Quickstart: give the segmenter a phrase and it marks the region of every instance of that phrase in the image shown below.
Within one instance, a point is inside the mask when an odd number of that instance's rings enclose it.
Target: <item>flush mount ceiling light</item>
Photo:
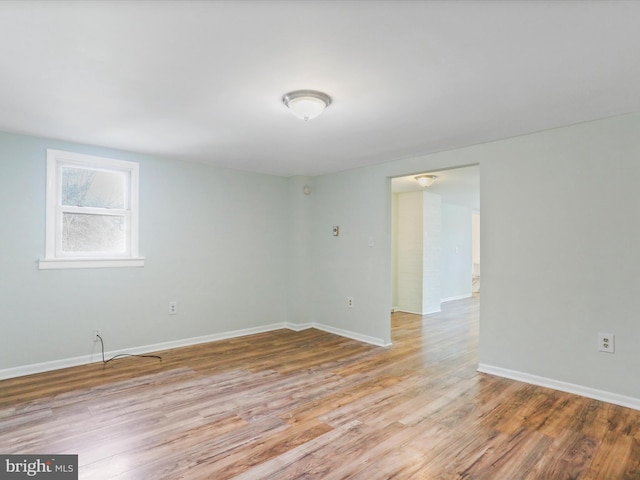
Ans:
[[[331,98],[326,94],[318,91],[310,90],[298,90],[284,95],[282,99],[283,103],[287,106],[294,115],[303,120],[307,121],[320,115],[326,107],[331,104]]]
[[[420,185],[426,188],[427,187],[431,186],[437,178],[437,176],[433,175],[420,175],[415,177],[415,178]]]

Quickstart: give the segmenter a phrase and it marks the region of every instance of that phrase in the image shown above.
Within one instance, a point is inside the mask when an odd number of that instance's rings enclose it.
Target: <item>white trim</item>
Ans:
[[[388,347],[392,345],[390,342],[388,343],[384,341],[384,339],[361,334],[354,332],[318,323],[313,323],[312,327],[326,332],[338,335],[344,337],[359,341],[365,343],[371,344],[375,346]]]
[[[95,259],[79,258],[65,258],[39,259],[38,266],[39,270],[60,269],[97,268],[144,267],[145,257],[138,257],[136,258],[99,258]]]
[[[422,316],[424,315],[428,315],[442,312],[442,310],[441,309],[425,312],[417,312],[408,310],[401,308],[396,308],[395,312],[400,312],[418,315]]]
[[[285,328],[284,323],[268,325],[263,327],[256,327],[184,339],[112,351],[105,352],[105,358],[110,358],[116,355],[123,354],[144,354],[193,345],[249,335],[271,331]],[[93,363],[101,362],[102,358],[94,352],[93,354],[34,364],[0,370],[0,380],[49,371]]]
[[[251,335],[273,331],[286,328],[284,323],[278,323],[259,327],[254,327],[238,330],[230,331],[178,340],[165,342],[141,347],[136,347],[120,351],[111,352],[111,356],[123,353],[131,353],[136,354],[154,352],[205,343]]]
[[[55,258],[56,246],[56,221],[57,187],[56,183],[57,177],[57,163],[55,159],[56,150],[47,150],[47,167],[46,190],[46,207],[45,230],[45,258]]]
[[[306,329],[313,328],[314,324],[312,323],[297,324],[288,322],[284,323],[285,328],[298,332]]]
[[[441,303],[458,300],[472,298],[473,294],[470,292],[471,293],[449,297],[443,298],[441,299]]]
[[[301,331],[306,329],[313,328],[340,336],[376,346],[387,347],[391,346],[393,344],[385,342],[382,338],[374,337],[342,329],[319,323],[311,322],[310,323],[298,324],[287,322],[283,325],[289,329],[295,331]]]
[[[45,372],[92,363],[92,356],[88,355],[75,357],[52,361],[9,368],[0,370],[0,380],[18,377]]]
[[[383,340],[315,323],[297,324],[285,322],[269,325],[225,332],[142,346],[105,352],[105,358],[110,358],[116,355],[122,354],[139,355],[199,344],[256,334],[282,329],[287,329],[298,331],[310,328],[314,328],[338,335],[378,346],[388,347],[392,344],[386,344]],[[0,380],[39,373],[87,364],[101,362],[102,358],[94,352],[93,354],[46,362],[4,369],[0,370]]]
[[[640,410],[640,399],[584,386],[570,383],[526,373],[480,363],[477,370],[480,372],[519,381],[526,383],[553,389],[586,397],[637,410]]]
[[[144,259],[139,256],[139,184],[139,163],[51,149],[47,149],[46,213],[45,236],[45,258],[40,260],[39,269],[103,268],[108,267],[144,267]],[[89,169],[122,173],[126,179],[126,196],[124,208],[104,209],[106,208],[64,206],[60,205],[61,191],[60,181],[61,169],[66,166],[75,166]],[[95,252],[88,253],[80,252],[62,252],[62,215],[68,212],[95,215],[109,215],[123,217],[126,231],[126,251],[116,254]]]
[[[395,312],[400,312],[405,313],[417,315],[423,315],[422,313],[408,310],[406,309],[400,308],[396,308]]]

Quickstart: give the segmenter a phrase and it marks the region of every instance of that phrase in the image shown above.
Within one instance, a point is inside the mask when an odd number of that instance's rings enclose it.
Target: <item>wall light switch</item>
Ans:
[[[333,229],[333,236],[339,236],[339,226],[334,226]]]

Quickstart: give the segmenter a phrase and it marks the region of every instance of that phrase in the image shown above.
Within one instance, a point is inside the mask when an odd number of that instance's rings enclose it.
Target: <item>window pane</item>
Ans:
[[[100,252],[116,254],[124,254],[126,250],[126,233],[124,216],[104,215],[95,215],[63,213],[62,252]]]
[[[62,205],[88,207],[113,208],[124,209],[126,204],[125,197],[126,174],[121,172],[113,172],[73,167],[62,167]]]

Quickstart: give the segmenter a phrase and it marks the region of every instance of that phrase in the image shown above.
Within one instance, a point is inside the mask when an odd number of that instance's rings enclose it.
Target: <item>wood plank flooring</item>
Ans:
[[[392,314],[393,347],[387,349],[371,346],[313,329],[297,332],[284,330],[161,352],[163,359],[129,358],[2,381],[0,385],[0,454],[79,454],[80,479],[367,479],[640,479],[640,412],[597,401],[476,372],[479,298],[446,303],[442,313],[422,317],[400,313]]]

